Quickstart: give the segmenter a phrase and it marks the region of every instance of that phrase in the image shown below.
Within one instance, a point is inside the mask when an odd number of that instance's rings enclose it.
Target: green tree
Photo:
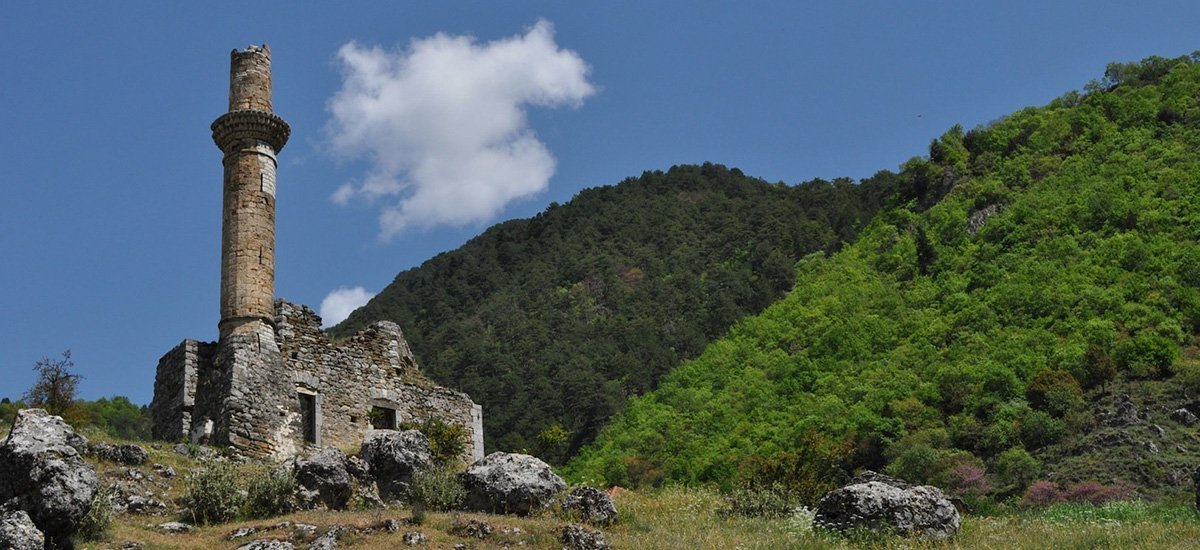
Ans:
[[[1083,395],[1080,385],[1069,372],[1058,370],[1045,370],[1039,372],[1032,377],[1027,387],[1026,396],[1031,406],[1038,409],[1044,410],[1055,416],[1060,417],[1069,411],[1083,406]]]
[[[1014,494],[1024,490],[1028,485],[1040,475],[1041,463],[1023,448],[1019,447],[1013,447],[999,454],[996,458],[991,470],[996,476],[1001,485],[1006,487],[1007,491]]]

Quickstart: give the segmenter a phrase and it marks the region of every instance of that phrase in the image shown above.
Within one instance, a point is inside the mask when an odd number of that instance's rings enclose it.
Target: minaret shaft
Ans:
[[[276,155],[286,142],[290,131],[287,123],[271,112],[271,58],[269,48],[265,45],[231,53],[229,112],[217,119],[212,126],[214,140],[224,153],[221,278],[219,331],[222,341],[231,335],[252,332],[262,334],[272,325],[274,314],[274,284]]]

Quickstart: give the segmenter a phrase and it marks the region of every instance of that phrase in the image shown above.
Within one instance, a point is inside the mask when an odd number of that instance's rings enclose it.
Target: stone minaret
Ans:
[[[268,45],[231,52],[229,111],[215,120],[211,127],[213,139],[224,155],[221,280],[219,333],[222,342],[232,335],[255,333],[273,339],[276,158],[290,135],[290,126],[272,111],[271,53]]]

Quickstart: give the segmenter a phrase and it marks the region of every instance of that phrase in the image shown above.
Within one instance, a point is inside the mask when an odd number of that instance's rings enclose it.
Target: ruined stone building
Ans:
[[[277,155],[289,138],[290,126],[272,111],[271,52],[266,45],[231,52],[229,111],[211,124],[212,137],[224,155],[219,341],[185,340],[159,360],[151,408],[155,438],[229,445],[250,456],[285,459],[310,446],[350,446],[359,444],[369,430],[396,428],[400,422],[418,422],[434,418],[464,426],[470,435],[464,458],[470,461],[483,457],[482,411],[466,394],[432,384],[419,370],[398,325],[379,321],[345,341],[334,342],[320,330],[320,319],[310,308],[274,298],[275,207]]]

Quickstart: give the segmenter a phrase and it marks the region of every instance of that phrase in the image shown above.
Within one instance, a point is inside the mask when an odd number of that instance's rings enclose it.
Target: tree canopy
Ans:
[[[499,223],[468,243],[401,274],[373,300],[330,331],[344,336],[375,320],[389,319],[399,323],[426,373],[438,382],[464,391],[485,408],[486,447],[503,450],[525,450],[563,459],[590,440],[627,399],[655,388],[660,378],[683,360],[697,356],[711,340],[723,334],[733,322],[779,299],[793,283],[795,262],[805,255],[836,250],[870,220],[896,183],[887,171],[859,184],[846,180],[815,180],[794,186],[767,183],[719,165],[706,164],[645,173],[615,185],[584,190],[567,204],[553,205],[534,218]]]
[[[830,256],[811,254],[797,264],[796,284],[785,299],[740,322],[696,358],[665,375],[658,388],[637,398],[567,466],[571,478],[618,484],[732,482],[766,461],[794,469],[825,460],[822,475],[840,476],[860,467],[882,468],[915,481],[946,483],[959,466],[988,467],[1004,490],[1017,490],[1038,470],[1037,449],[1093,429],[1097,422],[1082,396],[1116,380],[1129,384],[1196,376],[1200,304],[1200,66],[1194,56],[1110,66],[1103,82],[966,132],[956,126],[931,144],[929,156],[906,161],[897,178],[895,207],[883,209],[853,244]]]

